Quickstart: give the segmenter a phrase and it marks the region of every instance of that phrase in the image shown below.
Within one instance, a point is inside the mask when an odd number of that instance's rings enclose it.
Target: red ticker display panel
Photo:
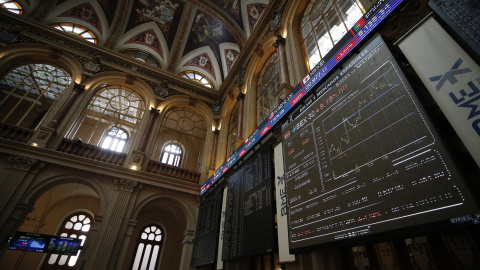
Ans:
[[[294,249],[447,219],[478,211],[463,182],[450,160],[401,71],[381,38],[377,37],[349,63],[329,81],[316,89],[282,126],[289,225],[290,248]]]

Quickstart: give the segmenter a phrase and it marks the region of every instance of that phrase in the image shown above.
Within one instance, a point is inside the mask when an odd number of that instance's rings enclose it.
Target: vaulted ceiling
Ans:
[[[269,0],[111,0],[54,0],[50,1],[38,0],[16,0],[24,9],[24,16],[47,25],[58,23],[73,23],[89,29],[97,37],[97,46],[121,53],[134,50],[138,50],[154,58],[149,61],[160,69],[176,75],[186,72],[194,71],[200,74],[212,83],[212,87],[206,91],[220,95],[226,91],[222,85],[255,29],[263,13],[267,10]],[[264,20],[263,29],[268,25],[268,20]]]

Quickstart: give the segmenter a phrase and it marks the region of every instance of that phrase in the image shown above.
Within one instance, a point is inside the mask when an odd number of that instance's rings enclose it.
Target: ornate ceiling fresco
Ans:
[[[57,23],[71,23],[88,28],[96,37],[98,46],[119,52],[126,55],[136,55],[141,54],[153,57],[159,68],[176,75],[185,72],[194,72],[200,74],[212,82],[212,91],[219,92],[225,79],[242,50],[263,12],[267,7],[269,0],[129,0],[59,0],[55,1],[29,0],[16,0],[23,7],[25,12],[23,16],[39,21],[45,25],[51,25]]]

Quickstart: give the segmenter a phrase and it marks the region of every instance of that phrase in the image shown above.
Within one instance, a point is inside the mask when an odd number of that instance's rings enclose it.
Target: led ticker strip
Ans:
[[[324,58],[321,62],[316,65],[309,73],[277,107],[272,111],[268,117],[227,160],[224,164],[217,169],[214,174],[201,188],[201,196],[232,167],[247,152],[266,134],[268,133],[273,126],[277,123],[300,101],[328,75],[332,72],[341,61],[355,48],[389,15],[405,0],[379,0],[370,8],[344,36]]]

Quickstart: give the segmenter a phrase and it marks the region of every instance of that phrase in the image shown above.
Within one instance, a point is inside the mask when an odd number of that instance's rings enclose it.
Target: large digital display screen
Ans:
[[[294,249],[442,220],[479,212],[458,173],[454,167],[396,62],[381,38],[377,37],[349,63],[322,86],[317,87],[299,108],[291,114],[282,127],[290,248]]]
[[[217,254],[217,249],[219,240],[220,222],[222,209],[223,189],[221,188],[217,188],[204,197],[199,207],[195,238],[191,265],[194,267],[209,264],[214,264]]]
[[[274,228],[273,183],[273,171],[272,150],[270,145],[265,145],[255,152],[252,157],[235,172],[228,180],[228,187],[223,234],[223,241],[222,260],[227,260],[268,253],[272,251],[276,245],[274,239]]]
[[[59,254],[66,255],[76,255],[80,248],[82,240],[80,239],[71,238],[56,236],[40,234],[25,232],[17,231],[14,236],[10,241],[9,246],[9,250],[26,251],[32,252],[47,253]]]
[[[405,1],[403,0],[378,0],[357,22],[342,38],[309,73],[273,111],[268,116],[236,151],[215,172],[213,176],[207,180],[205,184],[201,187],[201,196],[230,169],[240,158],[260,141],[271,129],[275,125],[291,110],[301,101],[305,98],[307,94],[318,84],[322,82],[353,50],[364,40],[396,9]]]

